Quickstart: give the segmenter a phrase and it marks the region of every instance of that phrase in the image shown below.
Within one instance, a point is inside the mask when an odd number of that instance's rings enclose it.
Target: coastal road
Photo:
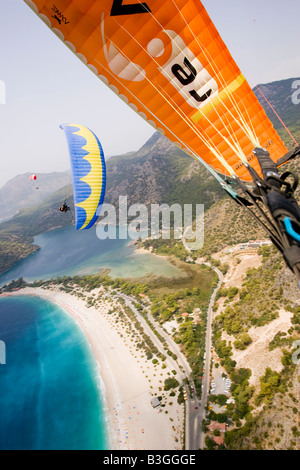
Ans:
[[[207,400],[209,395],[210,379],[211,352],[212,344],[212,329],[213,307],[217,293],[220,288],[223,281],[223,275],[221,271],[217,268],[213,266],[208,263],[199,262],[195,262],[199,264],[204,264],[214,270],[218,276],[219,280],[217,285],[212,294],[208,308],[207,313],[207,325],[205,343],[205,361],[202,388],[202,394],[199,417],[200,415],[200,429],[197,429],[195,439],[198,443],[200,449],[204,449],[204,434],[202,431],[202,422],[205,417],[205,408],[207,404]]]
[[[157,331],[161,337],[163,337],[169,350],[178,357],[176,360],[167,355],[166,365],[172,370],[176,370],[176,377],[181,384],[187,378],[191,387],[195,390],[195,387],[191,375],[192,371],[190,366],[184,355],[177,344],[173,340],[153,318],[151,314],[150,307],[144,306],[147,312],[149,322],[152,324],[153,328],[147,323],[145,319],[136,308],[133,303],[137,300],[123,293],[118,293],[118,297],[121,297],[134,314],[142,326],[145,332],[151,339],[155,345],[162,354],[166,355],[166,351],[163,345],[154,332],[153,329]],[[199,404],[196,395],[190,397],[190,392],[189,388],[186,384],[184,388],[186,392],[187,399],[185,403],[186,407],[186,439],[185,446],[186,450],[192,450],[199,449],[199,441],[195,444],[194,430],[199,428],[199,414],[197,410]]]
[[[214,270],[218,276],[219,280],[217,285],[212,294],[207,311],[207,325],[205,343],[205,362],[202,387],[202,397],[200,401],[194,392],[190,397],[190,391],[186,385],[185,388],[187,397],[186,404],[186,435],[185,450],[196,450],[204,448],[204,434],[202,431],[202,422],[205,418],[205,409],[209,393],[210,381],[211,348],[212,346],[212,327],[213,307],[217,293],[223,281],[223,275],[219,269],[213,266],[208,263],[198,262],[198,264],[204,264]],[[186,377],[189,381],[190,385],[195,391],[195,387],[191,375],[192,371],[188,362],[178,346],[169,335],[152,316],[150,307],[143,305],[147,312],[148,319],[153,326],[153,330],[150,326],[134,305],[135,299],[118,291],[117,297],[121,297],[134,314],[142,326],[145,332],[150,338],[160,352],[165,355],[166,353],[163,345],[153,331],[154,328],[164,339],[170,351],[178,356],[176,361],[167,355],[166,363],[171,370],[176,370],[178,380],[182,382]]]
[[[121,297],[134,314],[143,328],[145,332],[150,338],[159,351],[163,354],[167,356],[166,363],[169,367],[172,371],[172,369],[176,370],[179,380],[179,381],[190,375],[191,369],[188,363],[178,347],[168,336],[162,329],[159,325],[154,322],[152,318],[148,314],[148,319],[152,324],[154,328],[166,341],[170,351],[174,353],[178,356],[179,360],[177,361],[171,357],[167,355],[163,345],[151,327],[137,309],[132,302],[136,302],[136,299],[122,293],[118,293],[117,297]],[[148,308],[147,313],[149,314]]]

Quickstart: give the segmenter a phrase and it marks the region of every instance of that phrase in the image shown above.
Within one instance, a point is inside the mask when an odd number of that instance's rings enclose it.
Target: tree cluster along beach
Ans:
[[[61,306],[75,321],[84,333],[99,368],[99,376],[105,409],[110,446],[111,450],[118,449],[158,449],[182,449],[184,437],[184,406],[177,403],[177,394],[164,390],[165,380],[173,376],[172,370],[160,361],[148,359],[144,350],[141,346],[142,340],[140,334],[126,316],[121,303],[109,292],[100,287],[87,294],[95,300],[91,305],[84,296],[84,291],[75,289],[72,293],[65,292],[59,285],[45,287],[27,287],[11,293],[7,293],[2,295],[22,295],[39,296],[49,300]],[[159,407],[151,402],[156,396],[159,400]]]
[[[299,311],[298,292],[294,291],[291,275],[283,280],[281,273],[284,268],[275,257],[271,247],[265,246],[241,249],[239,245],[229,249],[225,248],[207,259],[189,256],[187,261],[171,258],[177,268],[182,270],[182,276],[169,278],[150,276],[134,282],[130,279],[111,278],[105,270],[95,275],[61,277],[27,283],[21,278],[2,287],[3,295],[38,296],[55,303],[71,316],[84,333],[98,366],[100,387],[104,402],[109,449],[134,450],[192,450],[205,448],[250,449],[275,449],[298,448],[298,431],[295,425],[298,399],[299,379],[296,364],[292,362],[293,346],[299,335]],[[166,254],[174,248],[159,248],[157,252]],[[272,435],[269,429],[272,424]]]

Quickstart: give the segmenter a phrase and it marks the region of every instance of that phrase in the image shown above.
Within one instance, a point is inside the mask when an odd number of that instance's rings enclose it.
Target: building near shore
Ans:
[[[156,407],[160,406],[160,402],[158,398],[156,397],[151,400],[151,404],[153,407],[154,408],[158,408]]]
[[[226,432],[226,423],[219,423],[215,421],[211,421],[209,425],[209,430],[212,432],[216,430],[220,432]]]
[[[213,439],[216,444],[219,445],[219,446],[224,444],[224,438],[220,436],[213,436]]]

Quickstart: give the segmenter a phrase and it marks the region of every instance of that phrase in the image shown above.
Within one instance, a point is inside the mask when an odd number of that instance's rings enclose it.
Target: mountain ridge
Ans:
[[[155,131],[150,139],[137,151],[111,157],[106,161],[107,171],[107,182],[105,202],[118,206],[119,196],[128,196],[128,205],[135,204],[174,204],[204,204],[206,212],[217,201],[228,200],[227,195],[213,177],[198,161],[193,159],[177,147],[165,137]],[[43,175],[38,175],[38,180],[32,185],[28,174],[18,176],[24,179],[28,193],[27,198],[24,190],[23,195],[19,192],[19,185],[14,182],[0,189],[0,209],[6,204],[9,208],[13,207],[19,211],[12,219],[0,224],[0,255],[6,257],[8,248],[9,234],[13,235],[15,244],[17,239],[23,243],[26,236],[26,244],[32,242],[34,235],[57,227],[74,224],[74,207],[70,173],[50,173],[51,183],[43,183]],[[293,131],[300,137],[300,116],[299,111],[300,105],[294,105],[292,101],[293,84],[298,78],[293,78],[258,86],[273,106],[282,106],[284,117],[291,126]],[[70,213],[62,215],[57,209],[65,198],[72,209]],[[51,184],[56,184],[60,178],[68,184],[50,192]],[[15,256],[11,256],[9,264],[0,266],[0,270],[9,269],[12,265]],[[280,130],[287,145],[290,145],[287,132]],[[23,250],[15,250],[19,254],[15,258],[15,262],[19,260]],[[292,168],[299,168],[300,164],[292,162]],[[41,184],[41,190],[35,190],[36,183]],[[273,117],[274,126],[279,126],[278,121]],[[41,196],[38,204],[34,207],[34,201]],[[259,100],[263,100],[258,90]],[[15,201],[23,201],[20,205]],[[8,187],[12,193],[8,196],[9,192]],[[266,110],[267,114],[271,111]]]
[[[21,210],[30,207],[36,206],[46,199],[52,194],[71,183],[71,170],[63,172],[38,173],[36,180],[31,181],[29,177],[33,174],[28,172],[16,176],[12,178],[0,188],[0,212],[1,216],[0,223],[4,219],[8,219],[12,217]]]

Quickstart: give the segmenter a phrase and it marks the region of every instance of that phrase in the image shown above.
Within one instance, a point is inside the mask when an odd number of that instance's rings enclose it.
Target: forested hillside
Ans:
[[[192,159],[176,147],[167,139],[156,132],[139,151],[124,155],[110,158],[107,162],[107,184],[105,202],[118,205],[119,196],[128,196],[128,205],[139,203],[148,205],[157,203],[204,204],[206,212],[214,205],[206,221],[205,250],[214,251],[216,246],[223,246],[256,237],[262,237],[262,232],[245,213],[230,200],[217,182],[198,161]],[[3,216],[8,216],[7,207],[17,207],[21,210],[13,219],[0,225],[0,272],[10,268],[15,262],[33,252],[37,248],[30,245],[33,236],[53,228],[74,223],[74,210],[67,214],[59,213],[58,208],[64,198],[73,209],[72,185],[61,187],[57,192],[55,188],[66,181],[70,182],[70,173],[42,176],[39,190],[28,182],[29,174],[18,177],[0,190],[0,205]],[[258,86],[259,90],[254,90],[276,128],[288,146],[295,145],[266,101],[265,96],[300,141],[300,104],[295,104],[293,97],[294,90],[293,85],[298,79],[289,79]],[[296,161],[290,164],[288,169],[300,170],[300,163]],[[222,200],[226,201],[226,206],[217,204]]]

